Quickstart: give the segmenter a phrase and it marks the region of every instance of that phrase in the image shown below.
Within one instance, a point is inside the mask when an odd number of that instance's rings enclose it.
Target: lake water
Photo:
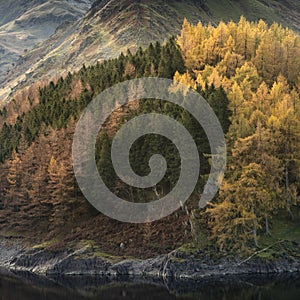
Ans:
[[[198,282],[184,281],[179,282],[139,279],[121,278],[114,280],[98,277],[82,277],[52,278],[38,277],[34,275],[26,273],[14,275],[8,273],[0,275],[0,300],[72,300],[87,299],[92,300],[96,299],[121,300],[166,300],[173,299],[230,300],[256,299],[277,300],[300,300],[300,275],[268,276],[240,277],[227,277],[216,279],[206,279]]]

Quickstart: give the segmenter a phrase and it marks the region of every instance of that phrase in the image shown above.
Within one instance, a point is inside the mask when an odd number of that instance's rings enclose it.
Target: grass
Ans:
[[[270,234],[268,235],[261,234],[259,241],[260,250],[269,247],[270,248],[265,251],[258,254],[257,256],[263,259],[272,260],[279,258],[292,256],[295,257],[300,257],[300,217],[297,211],[295,209],[294,214],[295,218],[292,222],[289,216],[286,211],[282,211],[272,218],[271,225]],[[272,247],[269,246],[273,245]]]
[[[266,21],[271,24],[275,21],[280,22],[280,18],[275,8],[267,6],[263,1],[257,0],[229,1],[231,0],[211,0],[206,2],[209,9],[212,14],[214,20],[217,21],[221,19],[225,21],[233,20],[234,21],[238,21],[241,15],[244,15],[248,20],[253,21],[260,19],[264,19]]]
[[[284,26],[288,26],[294,25],[289,17],[288,19],[289,14],[297,14],[297,8],[299,8],[298,0],[290,0],[291,7],[287,7],[287,3],[276,0],[269,1],[267,6],[266,1],[260,0],[244,0],[240,1],[236,0],[209,0],[204,3],[209,12],[209,14],[203,10],[195,7],[194,3],[188,1],[182,2],[175,1],[169,4],[171,6],[177,11],[181,12],[181,15],[187,17],[190,21],[194,21],[195,18],[199,20],[199,18],[206,23],[210,21],[217,24],[220,20],[227,21],[232,20],[238,22],[242,14],[249,20],[252,21],[263,19],[270,24],[274,22],[282,23]]]
[[[262,232],[260,232],[259,245],[258,249],[253,249],[254,258],[259,258],[265,260],[272,261],[284,258],[299,257],[300,259],[300,213],[295,209],[294,213],[295,219],[291,222],[289,215],[286,211],[282,211],[275,215],[270,222],[270,234],[266,235]],[[180,257],[187,258],[192,256],[198,258],[204,258],[209,257],[217,260],[223,256],[230,257],[235,257],[238,253],[226,253],[216,252],[214,242],[209,240],[208,233],[203,230],[200,230],[201,233],[198,238],[199,240],[198,244],[191,243],[185,244],[178,248],[177,252]],[[245,258],[249,257],[251,253],[249,254],[238,254]],[[182,259],[180,258],[174,258],[177,261]]]
[[[48,241],[43,242],[39,244],[34,245],[33,247],[32,245],[32,249],[42,249],[49,248],[56,245],[59,241],[59,239],[57,238],[53,238],[55,239],[52,239]]]
[[[193,253],[199,250],[195,244],[191,242],[192,243],[189,243],[185,244],[178,248],[178,251],[182,253]]]
[[[253,259],[258,258],[269,261],[273,261],[281,259],[294,258],[300,258],[300,213],[295,209],[294,214],[295,220],[291,221],[287,211],[282,211],[275,215],[270,222],[270,233],[267,237],[264,232],[260,232],[259,245],[259,249],[253,249]],[[217,252],[213,241],[209,240],[207,232],[199,227],[198,244],[191,242],[184,244],[179,247],[171,258],[173,261],[182,262],[190,258],[201,259],[211,259],[217,262],[224,255],[229,258],[238,255],[235,253],[225,253]],[[125,259],[133,259],[133,257],[115,253],[111,254],[107,252],[92,239],[84,239],[79,241],[73,241],[63,245],[63,249],[71,249],[74,251],[78,250],[75,259],[99,258],[112,263],[117,263]],[[56,237],[50,240],[36,244],[29,248],[36,249],[54,249],[57,247],[62,247],[62,238]],[[1,237],[16,238],[21,237],[14,232],[10,231],[1,231]],[[250,253],[241,256],[244,258],[250,257]],[[151,244],[148,250],[155,246]]]
[[[112,263],[117,263],[125,259],[131,259],[134,257],[124,256],[119,256],[110,254],[105,252],[98,246],[97,246],[93,240],[83,240],[76,244],[76,249],[82,249],[86,250],[82,253],[76,255],[76,259],[80,259],[95,258],[99,258],[108,261]]]
[[[14,231],[8,230],[1,230],[0,232],[0,236],[4,238],[22,238],[23,236],[24,235],[19,235],[21,234]]]
[[[269,243],[275,240],[283,240],[292,241],[296,242],[300,244],[300,218],[297,214],[297,211],[294,211],[294,215],[295,217],[294,221],[291,221],[288,215],[285,211],[282,211],[272,218],[271,223],[270,236],[262,236],[261,241],[262,245],[263,244]]]

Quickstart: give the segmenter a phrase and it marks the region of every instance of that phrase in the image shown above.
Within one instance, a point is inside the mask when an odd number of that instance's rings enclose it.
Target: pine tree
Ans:
[[[97,166],[101,177],[104,182],[109,188],[113,189],[115,182],[115,175],[111,160],[111,142],[105,129],[101,134],[99,139],[100,143],[99,150],[99,158],[97,161]]]

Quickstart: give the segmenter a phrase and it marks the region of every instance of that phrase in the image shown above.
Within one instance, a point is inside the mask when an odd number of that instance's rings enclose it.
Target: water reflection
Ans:
[[[192,281],[164,281],[152,279],[144,279],[122,278],[114,279],[99,277],[53,277],[51,278],[41,277],[28,273],[22,273],[14,274],[6,272],[0,275],[0,300],[15,300],[19,299],[26,300],[75,300],[79,299],[138,300],[142,299],[145,300],[198,299],[205,300],[236,300],[247,299],[286,300],[286,299],[293,300],[300,299],[300,275],[264,276],[256,276],[252,277],[246,276],[230,277],[226,277],[215,279],[204,279],[198,282]]]

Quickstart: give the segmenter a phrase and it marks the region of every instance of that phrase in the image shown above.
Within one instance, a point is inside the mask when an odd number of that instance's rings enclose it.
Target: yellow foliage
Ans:
[[[251,245],[258,245],[258,230],[267,224],[274,210],[285,207],[289,211],[291,205],[299,201],[297,193],[299,189],[300,152],[299,148],[300,138],[300,37],[294,32],[275,23],[270,27],[263,21],[249,22],[242,16],[238,24],[221,22],[214,28],[211,24],[206,27],[200,23],[195,27],[185,20],[178,42],[183,52],[188,72],[182,75],[176,72],[174,80],[193,88],[200,86],[203,90],[208,86],[214,85],[216,89],[222,87],[226,93],[229,100],[229,108],[232,112],[227,140],[232,155],[230,161],[228,179],[221,187],[217,204],[211,204],[207,210],[212,236],[221,249],[238,249],[246,252]]]
[[[214,85],[215,88],[219,88],[221,86],[222,82],[222,78],[219,74],[216,68],[214,68],[211,74],[208,78],[208,84],[209,86]]]

